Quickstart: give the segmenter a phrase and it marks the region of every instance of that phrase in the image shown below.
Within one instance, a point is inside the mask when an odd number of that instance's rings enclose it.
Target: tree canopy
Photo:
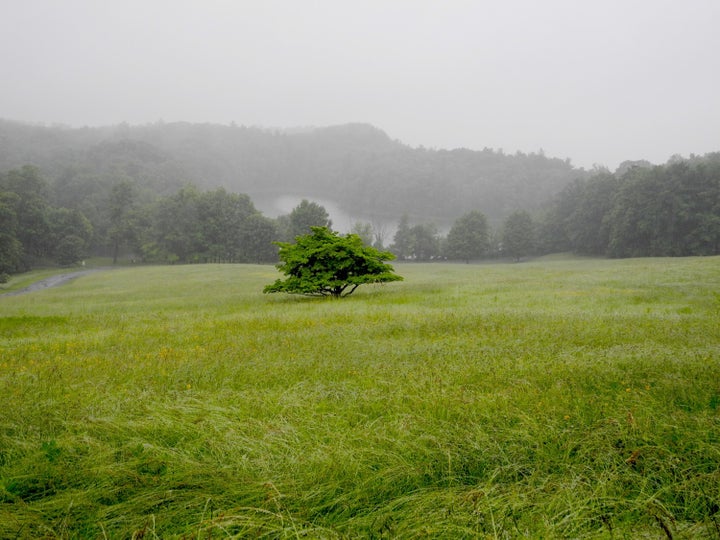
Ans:
[[[37,261],[50,260],[54,258],[62,264],[70,264],[78,261],[83,257],[93,235],[93,225],[79,210],[54,207],[48,201],[49,186],[36,167],[25,166],[0,175],[0,274],[17,272],[28,269]]]
[[[332,223],[325,208],[318,203],[309,201],[307,199],[303,199],[300,204],[293,209],[289,215],[290,238],[293,239],[300,235],[308,234],[313,226],[325,227],[329,228],[332,227]]]
[[[394,259],[393,254],[364,245],[362,239],[356,234],[341,235],[325,227],[312,226],[310,234],[297,236],[295,243],[277,242],[281,262],[276,267],[288,277],[284,280],[279,279],[264,288],[264,293],[282,292],[312,296],[331,296],[337,298],[350,295],[362,284],[401,281],[402,277],[394,273],[393,267],[385,262]]]
[[[480,211],[472,211],[462,215],[454,224],[447,235],[446,256],[450,259],[464,260],[466,263],[473,259],[479,258],[487,253],[490,247],[489,232],[489,228],[486,217]]]
[[[531,215],[522,209],[514,212],[505,219],[502,236],[502,248],[504,253],[519,261],[521,257],[531,254],[534,248],[534,226]]]
[[[410,226],[407,214],[404,214],[401,219],[391,249],[398,258],[407,260],[424,261],[431,260],[440,256],[440,240],[437,228],[433,223],[421,223]]]
[[[720,254],[720,152],[703,156],[695,156],[688,160],[673,158],[664,166],[651,166],[645,162],[624,163],[614,175],[602,170],[589,179],[571,184],[561,192],[545,216],[542,234],[543,252],[571,251],[575,253],[616,257],[712,255]]]

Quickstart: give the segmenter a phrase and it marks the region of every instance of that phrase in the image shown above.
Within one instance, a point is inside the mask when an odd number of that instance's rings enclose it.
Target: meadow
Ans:
[[[122,268],[90,274],[62,286],[25,295],[0,298],[0,538],[720,538],[720,257],[703,258],[607,260],[547,258],[519,264],[394,264],[404,282],[362,287],[351,297],[339,300],[261,294],[262,288],[279,276],[273,266],[209,265]]]

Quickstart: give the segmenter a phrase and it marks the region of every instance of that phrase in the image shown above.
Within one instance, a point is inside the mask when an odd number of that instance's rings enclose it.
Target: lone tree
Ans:
[[[392,253],[380,251],[372,247],[364,245],[362,239],[356,234],[341,235],[325,227],[311,227],[312,234],[298,236],[295,243],[275,242],[280,247],[279,256],[282,262],[277,265],[278,269],[288,277],[284,280],[279,279],[264,288],[264,293],[282,292],[315,296],[330,296],[338,298],[350,295],[362,284],[398,281],[404,279],[395,273],[392,266],[383,261],[395,259]]]

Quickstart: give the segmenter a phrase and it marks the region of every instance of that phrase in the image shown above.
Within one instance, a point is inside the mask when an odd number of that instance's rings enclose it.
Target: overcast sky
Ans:
[[[279,127],[324,126],[352,122],[372,123],[406,144],[431,148],[501,148],[507,153],[544,151],[548,156],[568,158],[577,166],[605,165],[613,169],[625,159],[645,159],[662,164],[673,154],[702,154],[720,149],[720,0],[434,0],[0,0],[0,118],[75,126],[183,121]]]

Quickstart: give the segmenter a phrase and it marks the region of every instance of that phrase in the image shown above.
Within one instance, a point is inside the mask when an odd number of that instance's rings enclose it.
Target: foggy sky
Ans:
[[[185,121],[277,127],[323,126],[354,122],[372,123],[406,144],[431,148],[501,148],[507,153],[544,151],[547,156],[569,158],[578,166],[604,165],[613,169],[624,159],[645,159],[662,164],[673,154],[690,155],[720,150],[720,1],[716,0],[499,0],[495,1],[421,0],[0,0],[0,118],[72,126]]]

